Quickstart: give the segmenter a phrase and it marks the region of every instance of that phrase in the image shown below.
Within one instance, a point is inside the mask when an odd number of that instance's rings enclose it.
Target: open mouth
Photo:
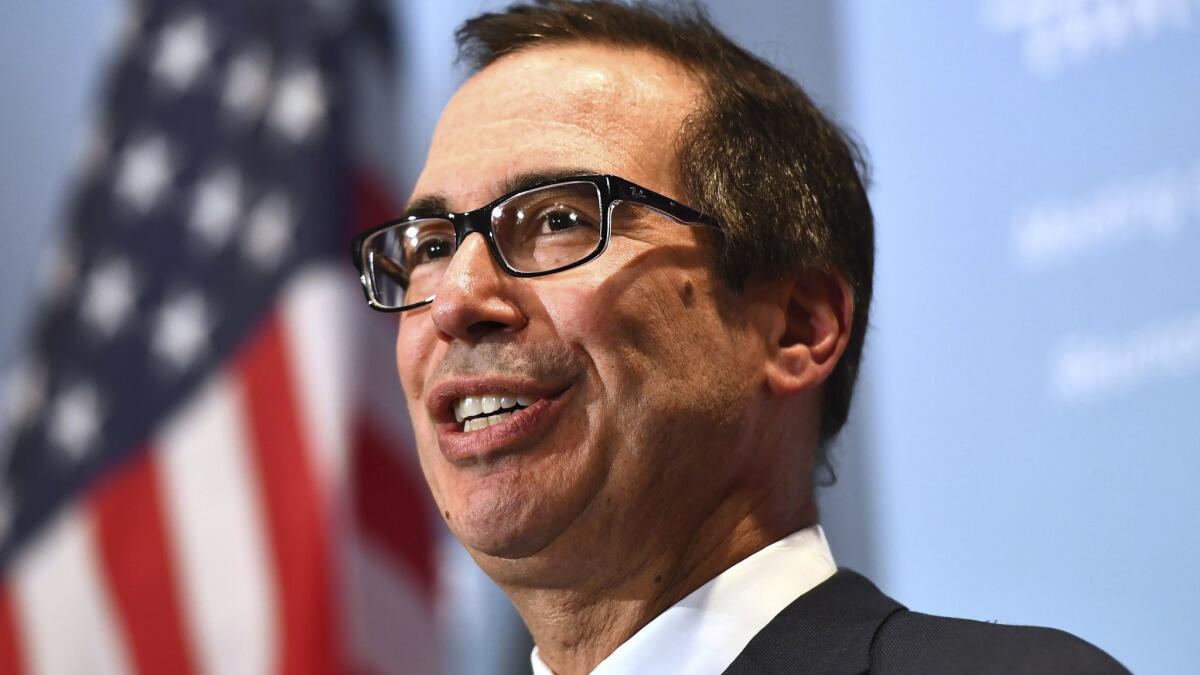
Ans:
[[[434,394],[434,409],[440,450],[449,461],[464,466],[492,466],[492,462],[540,447],[538,441],[554,430],[560,415],[568,403],[572,386],[568,384],[559,389],[527,383],[471,383],[459,384],[459,391]]]
[[[477,431],[502,422],[537,402],[535,397],[510,393],[499,393],[476,396],[465,396],[453,402],[453,409],[456,422],[461,425],[459,431],[466,433]]]

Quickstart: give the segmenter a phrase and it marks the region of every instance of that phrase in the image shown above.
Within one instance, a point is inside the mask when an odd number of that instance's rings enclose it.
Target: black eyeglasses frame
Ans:
[[[384,222],[361,233],[352,241],[352,254],[369,307],[378,311],[392,313],[412,310],[429,304],[434,300],[433,296],[412,304],[394,307],[380,305],[372,297],[371,281],[365,269],[365,241],[379,232],[417,220],[438,219],[450,221],[455,231],[455,252],[470,233],[480,233],[484,238],[492,258],[505,273],[513,277],[526,278],[550,275],[578,267],[599,257],[607,248],[611,235],[611,211],[614,204],[624,201],[642,204],[662,213],[683,224],[708,226],[722,232],[721,223],[710,216],[668,197],[618,176],[596,174],[561,177],[526,186],[503,195],[483,206],[467,212],[414,215]],[[600,196],[601,239],[594,251],[581,259],[565,265],[547,270],[528,272],[516,270],[506,262],[496,243],[491,222],[491,212],[496,206],[526,192],[556,185],[583,182],[592,183]]]

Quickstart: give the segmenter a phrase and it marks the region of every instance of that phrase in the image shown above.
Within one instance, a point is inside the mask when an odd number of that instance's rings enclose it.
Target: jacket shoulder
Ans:
[[[952,672],[1104,675],[1130,672],[1104,651],[1077,637],[1061,630],[1037,627],[1005,625],[962,619],[935,616],[909,611],[901,611],[892,615],[880,628],[871,647],[871,672],[884,674]]]

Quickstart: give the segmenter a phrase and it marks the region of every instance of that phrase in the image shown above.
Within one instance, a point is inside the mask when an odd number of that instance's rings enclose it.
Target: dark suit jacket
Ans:
[[[842,674],[1033,673],[1052,675],[1129,673],[1123,666],[1098,648],[1067,633],[1053,629],[1005,625],[926,615],[910,611],[879,591],[870,581],[850,570],[840,570],[832,577],[795,600],[752,639],[725,673],[737,675],[780,673]]]

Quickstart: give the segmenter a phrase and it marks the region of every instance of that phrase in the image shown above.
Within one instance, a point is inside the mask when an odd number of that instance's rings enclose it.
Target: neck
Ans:
[[[539,588],[502,584],[531,632],[542,660],[558,675],[587,673],[650,621],[725,570],[779,539],[817,522],[815,504],[810,496],[790,503],[804,506],[771,510],[765,498],[749,503],[726,502],[679,541],[677,546],[662,546],[633,570],[614,562],[614,574],[597,575],[586,583],[567,588]]]

